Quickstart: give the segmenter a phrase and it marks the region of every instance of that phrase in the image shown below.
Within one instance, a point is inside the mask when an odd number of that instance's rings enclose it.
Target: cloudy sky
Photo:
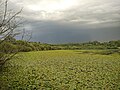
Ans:
[[[33,33],[33,36],[32,41],[38,41],[48,43],[61,43],[78,42],[95,41],[93,40],[103,41],[116,40],[120,39],[120,0],[10,0],[10,6],[15,9],[19,9],[19,8],[23,7],[23,10],[22,15],[26,21],[28,22],[24,24],[25,29]]]

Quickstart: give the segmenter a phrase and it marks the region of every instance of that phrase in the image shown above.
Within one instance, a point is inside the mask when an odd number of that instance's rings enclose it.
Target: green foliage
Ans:
[[[114,49],[112,50],[116,49],[116,50],[120,48],[120,40],[116,41],[103,42],[103,43],[96,41],[84,43],[73,43],[63,44],[59,44],[53,45],[55,44],[51,45],[53,44],[46,44],[42,43],[44,44],[37,42],[29,42],[20,40],[16,40],[13,38],[9,37],[4,43],[0,45],[0,50],[2,50],[2,52],[9,53],[10,50],[11,52],[14,48],[14,50],[18,50],[20,52],[25,52],[34,51],[38,51],[53,50],[94,50],[92,49],[97,50],[95,49],[100,50],[101,50]],[[9,41],[10,40],[12,41]]]
[[[0,52],[0,59],[4,57],[5,53]]]
[[[85,50],[78,51],[80,50],[69,51],[65,50],[66,51],[59,51],[55,50],[57,51],[49,51],[33,52],[21,53],[16,56],[21,58],[15,58],[10,61],[6,64],[5,68],[2,74],[0,74],[0,89],[3,90],[119,90],[120,88],[120,55],[116,54],[108,55],[101,55],[97,54],[83,53]],[[94,50],[91,52],[102,52],[102,50],[98,51]]]
[[[12,53],[17,51],[17,46],[16,46],[9,42],[4,42],[0,44],[0,52],[5,53],[7,54]]]
[[[32,51],[32,48],[22,45],[20,46],[18,46],[19,53],[20,52],[27,52]]]
[[[67,50],[90,50],[90,49],[100,49],[100,50],[103,50],[103,49],[118,49],[120,47],[119,45],[120,45],[120,40],[117,41],[103,42],[103,43],[97,41],[93,41],[93,42],[86,42],[86,43],[68,43],[68,44],[59,44],[59,45],[56,45],[57,47],[60,47],[62,50],[66,50],[67,49]],[[62,47],[62,48],[61,47]]]
[[[118,53],[116,54],[120,54],[120,49],[112,49],[108,50],[82,50],[81,53],[94,54],[107,55],[114,54]]]
[[[17,46],[12,44],[11,42],[6,41],[0,44],[0,73],[2,69],[2,68],[7,60],[8,60],[12,57],[13,53],[19,52],[18,51],[18,50]]]

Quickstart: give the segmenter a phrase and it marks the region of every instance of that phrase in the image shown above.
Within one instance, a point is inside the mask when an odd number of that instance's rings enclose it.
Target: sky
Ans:
[[[11,8],[18,10],[21,8],[23,8],[23,10],[21,14],[23,18],[28,22],[24,23],[24,28],[28,31],[32,32],[32,36],[33,34],[31,41],[35,41],[47,43],[64,43],[81,42],[94,41],[96,40],[101,41],[120,40],[120,0],[8,0],[10,1],[9,4]]]

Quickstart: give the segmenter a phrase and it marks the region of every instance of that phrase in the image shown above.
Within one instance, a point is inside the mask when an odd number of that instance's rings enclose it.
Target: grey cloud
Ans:
[[[38,1],[40,2],[41,0],[29,1],[31,0],[24,0],[24,1],[21,0],[21,3],[24,2],[25,4],[22,4],[24,6],[24,10],[22,14],[23,16],[27,21],[28,22],[24,25],[26,29],[33,32],[33,36],[32,40],[34,41],[38,41],[50,43],[59,43],[76,42],[80,42],[97,40],[102,41],[115,40],[120,39],[120,0],[81,0],[77,0],[79,4],[78,5],[65,10],[50,12],[44,10],[35,12],[35,11],[30,10],[25,7],[26,4],[37,2]],[[18,7],[15,9],[19,8],[20,2],[18,6],[16,1],[16,4],[13,4],[15,0],[13,0],[12,5],[14,5],[10,7]],[[55,0],[51,0],[53,1]]]
[[[77,20],[78,22],[85,21],[89,21],[85,23],[87,24],[89,23],[93,23],[96,24],[93,22],[103,23],[101,22],[105,23],[104,22],[110,23],[108,22],[113,22],[117,21],[116,22],[120,21],[120,11],[119,13],[120,9],[120,0],[118,5],[118,2],[116,6],[116,4],[113,0],[112,3],[110,2],[107,3],[107,2],[101,5],[102,4],[96,3],[96,5],[91,5],[91,4],[87,6],[85,6],[79,7],[79,6],[71,10],[67,11],[66,15],[67,19],[71,21],[71,20],[73,21]]]
[[[90,0],[91,1],[83,0],[85,1],[81,0],[77,0],[79,4],[78,5],[63,11],[61,11],[49,12],[44,10],[35,12],[35,11],[30,10],[26,8],[26,3],[27,5],[29,4],[41,2],[44,0],[36,0],[32,1],[32,0],[31,1],[25,0],[24,1],[16,0],[19,2],[15,4],[13,4],[18,6],[18,4],[23,2],[25,4],[22,4],[24,8],[25,11],[23,13],[23,17],[27,18],[28,19],[32,18],[36,20],[61,20],[69,22],[73,22],[81,24],[81,23],[88,24],[95,24],[104,23],[115,22],[119,22],[120,20],[120,1],[118,0]],[[54,1],[56,0],[51,0]],[[14,3],[13,1],[12,4]]]
[[[34,23],[32,28],[33,32],[33,37],[35,37],[31,39],[34,41],[37,41],[49,43],[60,43],[77,42],[94,41],[94,40],[103,41],[116,40],[120,39],[120,27],[102,27],[96,26],[96,28],[90,28],[82,26],[76,26],[73,24],[74,25],[67,23],[68,24],[64,23],[49,21],[45,21],[47,22],[38,22]]]

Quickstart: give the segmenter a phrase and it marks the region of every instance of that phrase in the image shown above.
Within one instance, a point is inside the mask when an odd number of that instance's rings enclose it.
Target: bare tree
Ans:
[[[28,33],[25,29],[26,28],[24,28],[21,34],[22,38],[21,36],[21,40],[24,40],[28,42],[32,39],[32,32],[29,31]]]
[[[0,12],[0,40],[3,40],[9,36],[11,35],[15,36],[12,34],[16,34],[14,32],[16,28],[18,28],[20,24],[22,24],[20,16],[19,16],[22,10],[22,9],[17,12],[14,13],[13,10],[9,10],[8,7],[8,0],[7,0],[2,4],[4,5],[0,10],[1,14]]]
[[[6,0],[2,2],[0,0],[0,44],[1,44],[7,39],[5,38],[12,37],[13,37],[19,34],[20,33],[16,32],[16,29],[24,22],[21,21],[20,14],[22,10],[22,9],[17,12],[14,12],[14,10],[10,10],[8,7],[8,0]],[[7,56],[2,54],[2,52],[0,52],[0,66],[4,65],[4,63],[12,58],[17,52],[16,50],[16,52],[12,53],[14,52],[11,53],[10,51],[7,55]]]

